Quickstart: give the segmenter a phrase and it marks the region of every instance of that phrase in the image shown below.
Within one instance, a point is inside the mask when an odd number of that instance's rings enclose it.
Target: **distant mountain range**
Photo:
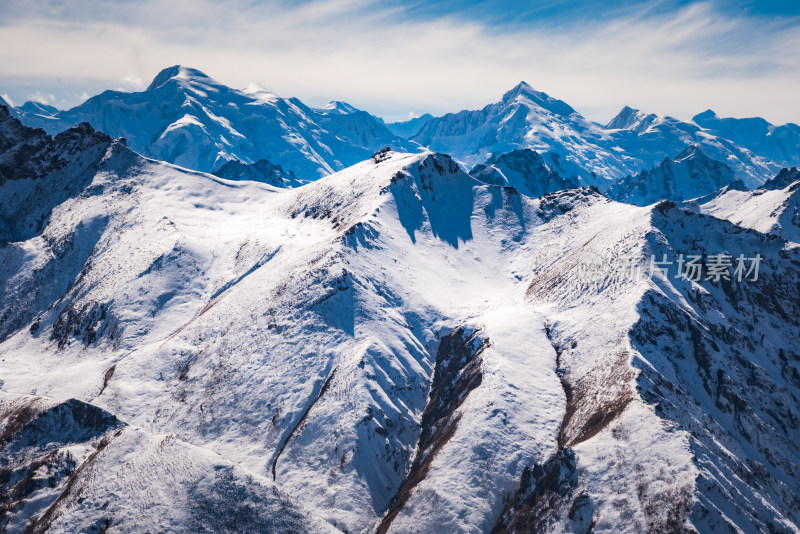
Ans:
[[[243,90],[230,89],[196,69],[175,66],[162,70],[143,92],[106,91],[69,110],[54,113],[48,108],[42,112],[27,104],[17,110],[17,116],[25,123],[54,134],[80,122],[86,122],[113,137],[124,137],[132,148],[146,156],[205,172],[215,171],[232,159],[252,163],[265,159],[307,180],[313,180],[361,161],[383,146],[392,145],[399,148],[416,149],[415,145],[392,134],[380,120],[341,102],[322,109],[313,109],[294,98],[282,98],[255,84]]]
[[[145,91],[130,93],[108,90],[65,112],[31,101],[11,111],[26,124],[54,134],[83,121],[113,137],[125,137],[129,146],[143,155],[204,172],[214,172],[233,159],[250,165],[261,159],[295,174],[299,180],[312,181],[362,160],[386,145],[396,150],[419,151],[425,148],[450,154],[466,169],[513,150],[531,148],[550,161],[553,154],[567,174],[604,191],[614,182],[652,168],[684,151],[689,146],[697,144],[708,157],[726,164],[747,187],[756,188],[783,168],[800,165],[800,127],[793,125],[775,126],[762,119],[720,119],[710,109],[687,122],[626,107],[604,127],[591,122],[564,102],[521,83],[503,95],[502,100],[476,111],[462,111],[435,118],[428,114],[406,121],[385,124],[383,120],[339,100],[315,110],[295,98],[282,98],[256,85],[240,91],[224,86],[198,70],[177,66],[162,70]]]
[[[636,175],[632,175],[612,184],[608,191],[608,196],[618,201],[643,205],[652,204],[662,199],[681,201],[699,198],[713,193],[725,187],[732,189],[747,190],[746,186],[736,176],[732,169],[723,163],[709,158],[699,145],[692,145],[672,159],[667,158],[657,166]]]
[[[416,135],[424,125],[434,117],[430,113],[426,113],[418,117],[412,118],[406,121],[402,121],[390,123],[387,124],[387,128],[396,135],[406,138],[410,138]]]
[[[627,107],[604,128],[587,120],[566,103],[536,90],[521,82],[498,102],[477,111],[463,111],[428,120],[413,140],[426,147],[448,153],[470,165],[481,163],[493,154],[520,148],[532,148],[542,153],[553,152],[569,162],[585,169],[584,183],[606,189],[614,181],[652,167],[667,157],[673,157],[691,144],[698,144],[709,156],[730,166],[741,180],[750,187],[756,187],[779,171],[788,161],[783,159],[773,161],[724,138],[716,136],[695,124],[663,116],[647,115]]]
[[[532,197],[538,197],[561,190],[579,188],[580,182],[577,176],[561,176],[557,170],[562,170],[557,164],[557,160],[548,162],[538,153],[531,149],[517,149],[508,153],[492,155],[484,164],[478,164],[470,171],[470,175],[485,183],[513,187],[523,194]]]

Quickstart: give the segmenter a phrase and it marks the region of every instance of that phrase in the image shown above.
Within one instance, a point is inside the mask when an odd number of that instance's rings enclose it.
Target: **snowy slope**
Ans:
[[[756,187],[779,170],[780,164],[755,154],[731,141],[713,135],[694,124],[679,121],[673,118],[646,114],[626,106],[605,128],[589,121],[564,102],[536,90],[523,82],[504,95],[501,101],[477,111],[463,111],[431,119],[413,139],[431,149],[449,153],[469,166],[484,162],[489,156],[519,148],[531,148],[540,152],[554,152],[564,160],[585,170],[584,181],[605,190],[611,182],[652,167],[667,157],[679,153],[689,144],[698,143],[710,157],[728,164],[749,187]],[[595,173],[597,178],[586,172]]]
[[[763,187],[750,191],[730,191],[720,195],[699,207],[702,212],[717,217],[729,220],[738,225],[765,233],[774,234],[794,243],[800,243],[800,172],[795,168],[783,170],[774,178],[765,183]]]
[[[641,205],[651,204],[663,199],[678,201],[693,199],[715,193],[722,188],[727,186],[731,189],[746,190],[746,186],[740,181],[726,164],[709,158],[698,145],[691,145],[684,150],[673,159],[667,158],[656,167],[625,178],[613,184],[606,193],[609,197],[619,201]]]
[[[367,112],[358,109],[347,103],[338,101],[333,101],[323,108],[312,110],[315,122],[325,129],[354,146],[364,147],[373,152],[390,145],[396,150],[410,150],[419,149],[419,147],[390,131],[381,119],[376,118]]]
[[[53,134],[80,122],[86,122],[113,137],[124,137],[132,148],[147,156],[197,170],[212,172],[228,161],[237,159],[247,163],[266,159],[293,172],[303,179],[312,180],[348,166],[367,157],[378,148],[391,144],[411,149],[409,142],[393,136],[378,120],[363,112],[356,113],[357,128],[349,118],[337,122],[326,110],[313,110],[294,98],[284,99],[255,84],[243,90],[229,88],[196,69],[174,66],[161,71],[145,91],[129,93],[117,91],[107,91],[72,109],[59,112],[52,118],[27,113],[19,116],[26,124],[42,128]]]
[[[503,154],[496,154],[489,158],[486,163],[477,165],[470,171],[470,175],[482,182],[498,185],[514,186],[520,193],[533,197],[537,197],[560,190],[579,187],[579,178],[570,176],[562,177],[545,160],[539,153],[530,149],[520,149]]]
[[[614,202],[585,187],[530,199],[513,188],[480,183],[446,155],[381,152],[355,166],[301,187],[286,190],[251,181],[230,181],[143,158],[119,142],[107,141],[79,193],[65,197],[33,233],[0,247],[4,330],[0,336],[0,388],[5,396],[45,398],[51,407],[73,398],[128,425],[88,463],[101,467],[22,500],[38,511],[65,494],[55,509],[66,525],[105,524],[103,494],[120,522],[117,531],[151,527],[159,516],[134,518],[149,502],[174,504],[164,521],[186,524],[196,503],[217,511],[245,501],[248,512],[231,512],[256,521],[271,510],[294,521],[299,513],[315,529],[314,515],[347,532],[510,532],[522,524],[546,531],[621,532],[740,529],[798,531],[798,400],[790,392],[798,386],[799,253],[783,240],[665,203],[643,208]],[[657,276],[630,280],[610,271],[588,279],[581,274],[586,263],[608,267],[628,257],[640,260],[695,252],[764,255],[760,282],[697,282]],[[87,460],[110,430],[88,435],[72,455]],[[235,491],[215,488],[208,467],[218,465]],[[66,184],[71,177],[48,173],[27,180]],[[4,427],[3,435],[22,440],[23,429],[17,424]],[[163,481],[137,477],[147,470],[169,474]],[[4,196],[24,180],[9,180],[0,189]],[[26,462],[13,455],[16,473]]]
[[[17,108],[20,113],[28,113],[45,117],[52,117],[58,114],[60,110],[56,107],[38,102],[28,101],[18,108]]]
[[[250,531],[282,533],[337,532],[329,524],[305,510],[266,479],[248,473],[211,451],[182,442],[173,435],[155,435],[128,425],[101,409],[74,399],[61,402],[41,397],[0,394],[0,451],[3,459],[0,474],[11,485],[0,506],[0,525],[4,532],[159,532],[176,531],[211,532]]]
[[[11,115],[19,119],[26,124],[49,125],[57,129],[51,133],[58,133],[58,131],[65,129],[62,125],[57,116],[60,111],[56,107],[37,102],[29,101],[18,107],[12,107],[0,97],[0,105],[8,107]]]

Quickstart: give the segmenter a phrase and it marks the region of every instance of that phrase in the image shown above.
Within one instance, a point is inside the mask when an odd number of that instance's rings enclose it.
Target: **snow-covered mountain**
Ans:
[[[39,233],[46,224],[51,210],[69,198],[81,193],[101,166],[105,156],[124,147],[124,140],[112,141],[110,137],[94,130],[85,122],[61,132],[54,139],[41,130],[24,127],[16,118],[12,117],[5,106],[0,106],[0,185],[3,189],[0,198],[0,243],[23,241]],[[5,323],[0,329],[11,326]]]
[[[330,533],[339,532],[328,523],[311,513],[278,489],[268,479],[253,475],[210,450],[189,444],[171,435],[155,435],[139,427],[128,425],[96,406],[73,399],[58,401],[44,397],[11,395],[0,391],[0,427],[4,432],[0,444],[0,485],[0,527],[6,532],[215,532]]]
[[[747,118],[743,119],[729,118],[720,118],[710,109],[693,117],[693,121],[707,131],[717,136],[730,140],[760,156],[787,167],[800,165],[800,126],[792,123],[776,126],[761,118]]]
[[[22,114],[30,114],[42,117],[55,117],[60,111],[59,109],[53,106],[45,104],[39,102],[27,101],[16,110]]]
[[[343,102],[333,101],[323,108],[312,110],[315,122],[327,131],[331,132],[347,142],[354,146],[368,148],[372,153],[387,146],[392,146],[399,150],[405,147],[419,148],[409,142],[392,133],[387,127],[382,120],[368,113]]]
[[[638,162],[646,163],[637,170],[642,170],[651,168],[667,157],[680,152],[688,145],[699,145],[708,156],[731,167],[739,178],[750,188],[758,187],[780,170],[782,164],[759,155],[734,141],[720,136],[716,136],[692,122],[686,122],[667,116],[643,113],[626,106],[606,127],[613,137],[616,144],[625,154]]]
[[[495,154],[490,157],[485,164],[476,165],[470,172],[471,176],[484,183],[507,186],[512,186],[521,193],[531,197],[539,197],[552,192],[579,187],[579,178],[569,176],[563,177],[549,165],[541,155],[532,149],[520,149],[503,154]]]
[[[625,105],[620,112],[607,124],[603,127],[606,129],[619,130],[631,130],[640,133],[644,133],[652,124],[658,120],[658,116],[654,114],[646,114],[638,110]]]
[[[796,244],[800,244],[800,171],[796,168],[782,169],[780,173],[759,188],[751,191],[727,191],[700,206],[700,210],[704,213],[728,220],[738,225],[765,233],[779,236]]]
[[[29,102],[10,111],[25,123],[54,134],[82,121],[114,137],[125,137],[131,147],[144,155],[197,170],[213,172],[232,159],[251,164],[263,158],[296,174],[301,180],[313,180],[353,164],[386,146],[409,151],[420,150],[420,145],[453,155],[466,169],[485,162],[490,156],[524,148],[557,155],[561,164],[580,175],[581,182],[606,190],[612,182],[653,167],[692,144],[699,144],[710,157],[729,165],[747,186],[755,189],[782,167],[800,163],[800,131],[794,123],[776,127],[761,119],[719,119],[711,110],[696,116],[691,123],[626,107],[604,127],[589,121],[564,102],[536,90],[522,82],[504,95],[501,101],[477,111],[463,111],[434,118],[428,114],[411,120],[389,124],[344,102],[334,101],[320,109],[311,108],[294,98],[284,99],[255,84],[243,90],[230,89],[195,69],[176,66],[162,70],[145,91],[132,93],[107,91],[70,110],[61,111],[49,106]]]
[[[418,117],[415,117],[405,121],[399,121],[386,124],[387,128],[394,134],[404,138],[410,138],[414,136],[419,132],[423,125],[434,117],[430,113],[426,113]]]
[[[784,189],[800,179],[800,171],[796,166],[791,168],[784,168],[773,178],[763,184],[760,189],[773,190],[780,189]]]
[[[238,160],[233,160],[228,162],[212,174],[216,176],[229,180],[249,180],[266,183],[278,187],[297,187],[309,182],[301,180],[290,171],[286,171],[279,165],[274,165],[268,161],[263,159],[251,164],[246,164]]]
[[[21,234],[0,247],[0,378],[0,527],[15,531],[235,530],[386,532],[554,532],[797,531],[800,524],[799,400],[793,392],[800,384],[800,250],[785,240],[665,202],[644,208],[611,201],[590,188],[568,190],[533,199],[512,188],[478,182],[445,154],[381,151],[359,164],[299,188],[283,189],[252,181],[231,181],[144,158],[84,125],[68,134],[79,178],[45,165],[52,151],[31,152],[28,167],[44,171],[3,182],[0,199],[13,194],[47,217],[18,218]],[[706,278],[713,253],[762,257],[757,281]],[[648,267],[649,258],[703,255],[704,275],[695,280]],[[70,190],[55,204],[33,193],[40,185]],[[640,263],[649,276],[627,276]]]
[[[681,201],[699,198],[716,192],[726,186],[730,189],[747,190],[746,186],[736,177],[732,169],[722,162],[709,158],[699,145],[690,145],[673,159],[667,158],[656,167],[625,178],[611,185],[607,193],[610,198],[623,202],[641,205],[651,204],[663,199],[675,201]]]
[[[587,120],[565,103],[537,90],[522,82],[502,96],[502,100],[477,111],[463,111],[428,120],[412,139],[429,148],[450,154],[470,166],[485,162],[492,154],[509,152],[519,148],[530,148],[540,152],[554,152],[578,166],[584,165],[587,171],[595,171],[602,179],[611,180],[624,176],[618,169],[624,166],[623,157],[614,150],[603,148],[610,140],[609,134]],[[591,175],[581,177],[590,181]]]
[[[144,92],[106,91],[69,110],[47,117],[31,113],[22,113],[19,118],[31,126],[40,127],[53,134],[80,122],[86,122],[113,137],[124,137],[132,148],[146,156],[202,171],[215,171],[231,160],[240,160],[248,164],[264,158],[306,180],[316,179],[369,157],[374,151],[387,145],[413,150],[413,144],[392,135],[378,119],[344,104],[335,111],[329,109],[315,110],[294,98],[284,99],[255,84],[241,91],[227,87],[196,69],[174,66],[160,72]]]
[[[30,125],[34,125],[38,128],[49,131],[53,136],[65,130],[74,125],[66,125],[57,117],[60,112],[57,108],[34,102],[27,102],[17,108],[9,106],[4,101],[0,101],[0,105],[9,107],[10,115],[20,120],[23,124]]]
[[[727,163],[749,187],[756,187],[780,170],[780,164],[755,154],[731,141],[715,136],[695,125],[664,116],[646,115],[627,106],[604,128],[589,121],[564,102],[536,90],[523,82],[504,95],[501,101],[477,111],[462,111],[429,120],[413,140],[432,149],[448,153],[470,166],[483,162],[494,153],[503,153],[519,148],[531,148],[540,152],[554,152],[573,165],[595,174],[600,180],[595,184],[604,190],[614,181],[649,168],[684,149],[690,143],[699,144],[710,157]],[[588,184],[593,178],[590,174],[580,177]]]

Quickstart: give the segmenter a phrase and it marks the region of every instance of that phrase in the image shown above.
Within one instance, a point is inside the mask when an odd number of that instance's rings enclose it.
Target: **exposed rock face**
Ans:
[[[251,180],[266,183],[278,187],[296,187],[304,183],[294,173],[285,171],[280,165],[275,165],[263,159],[251,164],[247,164],[239,161],[230,161],[217,170],[213,174],[222,178],[233,180]]]
[[[698,145],[692,145],[673,159],[666,158],[659,166],[647,171],[643,171],[635,176],[630,176],[612,185],[608,191],[608,196],[618,201],[642,205],[651,204],[663,199],[674,201],[682,201],[705,196],[716,192],[725,186],[739,190],[747,189],[726,164],[709,158]]]
[[[422,415],[420,436],[417,445],[417,453],[407,472],[406,477],[377,529],[379,534],[388,532],[395,517],[406,504],[416,485],[425,478],[438,451],[446,444],[456,431],[460,417],[458,410],[472,390],[480,386],[482,379],[481,368],[482,364],[481,355],[490,342],[488,338],[480,339],[478,330],[468,335],[461,326],[442,338],[438,349],[428,402]]]
[[[546,163],[544,158],[534,150],[528,149],[520,149],[504,154],[494,155],[488,159],[486,163],[477,165],[470,171],[470,175],[483,182],[498,185],[508,185],[514,187],[523,194],[533,197],[537,197],[557,191],[579,187],[580,183],[578,177],[562,177],[551,166]]]
[[[0,106],[0,187],[5,186],[0,201],[0,242],[17,241],[26,239],[41,232],[46,219],[54,207],[82,191],[100,168],[108,150],[124,150],[125,143],[124,139],[113,141],[106,135],[91,128],[90,124],[82,123],[63,132],[52,138],[41,130],[26,127],[8,113],[7,108]]]
[[[763,184],[762,188],[766,190],[775,190],[784,189],[796,182],[800,180],[800,170],[795,167],[790,168],[784,168],[773,178]]]
[[[14,236],[0,247],[0,400],[2,527],[10,530],[93,531],[242,530],[384,532],[539,532],[795,531],[800,522],[798,379],[800,251],[784,233],[766,232],[705,214],[706,204],[688,209],[670,201],[642,207],[612,201],[592,188],[567,189],[535,198],[469,177],[449,155],[381,150],[357,165],[299,188],[275,188],[250,180],[229,181],[140,157],[118,142],[81,127],[41,146],[46,153],[69,155],[64,166],[42,175],[5,180],[0,190],[7,216],[23,202],[34,215],[3,219]],[[681,278],[675,272],[677,257],[699,254],[706,275],[717,253],[761,259],[758,279]],[[537,98],[551,113],[572,114],[565,106],[521,88],[510,100]],[[795,183],[750,198],[791,200]],[[647,268],[650,259],[673,261],[668,273]],[[639,278],[625,273],[631,266],[648,272]]]

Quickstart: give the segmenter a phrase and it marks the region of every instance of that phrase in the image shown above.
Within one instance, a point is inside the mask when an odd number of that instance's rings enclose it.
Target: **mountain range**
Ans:
[[[477,111],[463,111],[436,117],[426,114],[408,121],[386,124],[382,119],[337,100],[320,109],[311,108],[295,98],[284,99],[255,84],[241,90],[229,88],[196,69],[176,66],[162,70],[144,92],[106,91],[69,110],[60,111],[50,106],[29,102],[11,112],[26,125],[41,128],[53,135],[83,121],[114,138],[124,137],[131,148],[146,156],[205,172],[214,172],[233,159],[250,164],[262,159],[293,173],[301,180],[311,181],[361,161],[384,146],[403,151],[419,151],[425,148],[450,154],[467,170],[493,156],[528,147],[544,155],[554,153],[570,175],[579,176],[583,185],[594,185],[604,192],[613,182],[654,167],[668,157],[674,157],[691,145],[698,145],[711,158],[727,164],[749,188],[758,187],[784,167],[800,165],[800,127],[793,124],[775,126],[762,119],[721,119],[708,110],[687,123],[664,115],[647,114],[626,106],[604,127],[587,120],[566,103],[541,92],[522,82],[505,94],[500,101]]]
[[[429,120],[412,139],[424,146],[447,153],[472,165],[482,162],[494,153],[505,152],[518,148],[531,148],[541,152],[554,152],[567,161],[584,169],[584,183],[606,189],[616,180],[652,167],[665,158],[679,153],[690,144],[699,144],[711,158],[722,161],[731,166],[743,182],[750,187],[756,187],[775,174],[789,161],[774,161],[758,155],[732,141],[714,135],[696,125],[665,116],[647,115],[626,106],[605,128],[587,120],[566,103],[535,90],[523,82],[504,95],[502,100],[477,111],[462,111]]]
[[[662,199],[677,201],[689,200],[712,194],[725,187],[730,189],[747,190],[746,186],[736,176],[733,170],[724,163],[709,158],[698,144],[689,147],[674,158],[667,158],[657,166],[633,176],[629,176],[613,184],[608,191],[608,196],[619,201],[641,205],[653,204]]]
[[[0,530],[6,532],[576,532],[800,532],[800,217],[800,173],[695,125],[626,110],[605,128],[587,121],[570,107],[522,84],[483,110],[426,119],[411,140],[398,139],[382,121],[339,101],[319,110],[257,90],[233,91],[191,69],[171,68],[140,93],[106,92],[67,112],[0,107]],[[168,142],[181,149],[173,162],[154,157]],[[423,147],[449,146],[453,155]],[[362,160],[351,165],[337,150]]]
[[[539,197],[546,194],[579,187],[580,180],[577,176],[561,175],[558,171],[565,172],[560,166],[557,154],[550,153],[545,156],[553,158],[548,161],[533,149],[518,149],[507,153],[493,155],[483,164],[478,164],[470,171],[470,175],[483,182],[498,185],[511,186],[521,193],[531,197]]]
[[[292,172],[306,180],[313,180],[365,159],[376,150],[388,144],[414,149],[412,144],[392,134],[379,119],[346,105],[336,104],[320,109],[312,109],[296,99],[282,98],[255,84],[243,90],[230,89],[196,69],[174,66],[161,71],[143,92],[106,91],[69,110],[43,114],[21,106],[17,116],[25,123],[54,134],[80,122],[87,122],[112,137],[124,137],[131,147],[143,155],[204,172],[216,171],[232,159],[251,164],[263,158]]]

